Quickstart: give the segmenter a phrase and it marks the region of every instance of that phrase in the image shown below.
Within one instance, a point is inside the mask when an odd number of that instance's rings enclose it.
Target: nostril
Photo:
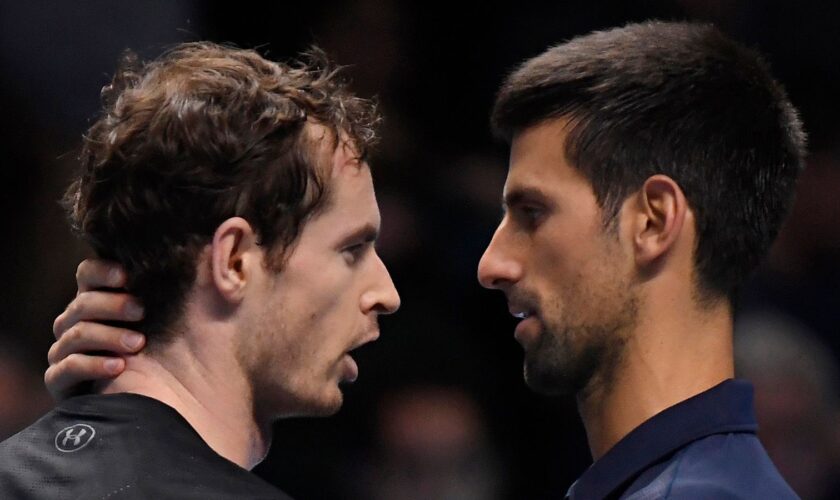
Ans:
[[[518,267],[511,262],[501,263],[489,263],[483,262],[479,265],[478,272],[478,281],[484,288],[493,289],[499,289],[504,288],[508,284],[517,280],[519,274]]]

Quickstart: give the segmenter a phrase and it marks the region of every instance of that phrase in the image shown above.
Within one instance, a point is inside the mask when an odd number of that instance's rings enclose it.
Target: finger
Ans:
[[[47,389],[56,401],[61,401],[77,392],[80,385],[87,381],[110,379],[121,373],[125,367],[125,361],[120,358],[108,358],[101,356],[91,356],[80,354],[71,354],[60,362],[47,368],[44,379]]]
[[[137,321],[143,318],[143,308],[133,296],[125,293],[102,291],[88,291],[78,295],[56,319],[53,326],[53,331],[56,338],[60,338],[67,330],[80,321]]]
[[[79,264],[76,273],[76,278],[79,294],[95,289],[102,288],[121,288],[125,286],[127,279],[125,271],[122,266],[115,262],[98,259],[86,259]]]
[[[48,360],[51,365],[59,362],[73,353],[106,352],[117,354],[133,354],[140,350],[145,342],[145,337],[140,333],[130,330],[102,324],[82,321],[76,324],[64,333],[50,348],[48,354]]]

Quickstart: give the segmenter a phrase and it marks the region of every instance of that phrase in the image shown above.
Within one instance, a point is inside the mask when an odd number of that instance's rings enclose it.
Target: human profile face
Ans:
[[[239,360],[249,371],[254,387],[257,412],[267,418],[299,414],[318,415],[332,414],[340,408],[343,398],[339,383],[355,381],[359,370],[349,351],[379,338],[378,315],[396,312],[401,302],[388,271],[373,247],[381,224],[369,166],[358,160],[351,145],[339,144],[332,158],[332,170],[329,184],[330,200],[325,208],[306,223],[279,273],[265,268],[264,279],[258,280],[251,305],[253,313],[239,343]]]
[[[528,128],[517,134],[512,141],[509,170],[503,193],[504,216],[479,264],[478,277],[484,287],[501,290],[506,294],[510,313],[521,319],[513,334],[525,350],[525,378],[530,387],[545,393],[578,393],[596,381],[609,383],[612,370],[618,362],[636,315],[636,298],[630,283],[631,259],[619,242],[618,231],[605,228],[601,211],[590,182],[567,162],[564,148],[569,122],[565,119],[554,119]]]

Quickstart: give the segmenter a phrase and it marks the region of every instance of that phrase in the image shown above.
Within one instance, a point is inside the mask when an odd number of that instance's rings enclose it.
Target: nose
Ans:
[[[389,272],[377,253],[375,256],[375,272],[376,276],[375,285],[368,291],[363,294],[361,300],[362,311],[366,314],[372,312],[379,314],[391,314],[395,312],[399,309],[401,302],[400,297],[393,282]]]
[[[494,234],[478,265],[478,281],[484,287],[490,289],[501,289],[520,280],[522,276],[523,270],[521,263],[512,254],[505,228],[506,221],[504,219]]]

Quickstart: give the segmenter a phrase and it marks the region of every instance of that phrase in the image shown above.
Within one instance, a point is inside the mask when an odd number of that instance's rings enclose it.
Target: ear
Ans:
[[[249,280],[253,279],[254,273],[262,263],[262,250],[257,243],[257,236],[249,223],[241,217],[234,217],[226,220],[218,226],[214,234],[211,246],[211,272],[212,282],[222,298],[232,303],[239,303],[244,296],[245,287]]]
[[[635,212],[633,218],[632,234],[636,263],[641,266],[646,266],[654,262],[667,253],[674,247],[682,232],[686,221],[688,206],[685,195],[677,183],[668,176],[657,174],[647,179],[642,187],[636,194]]]

